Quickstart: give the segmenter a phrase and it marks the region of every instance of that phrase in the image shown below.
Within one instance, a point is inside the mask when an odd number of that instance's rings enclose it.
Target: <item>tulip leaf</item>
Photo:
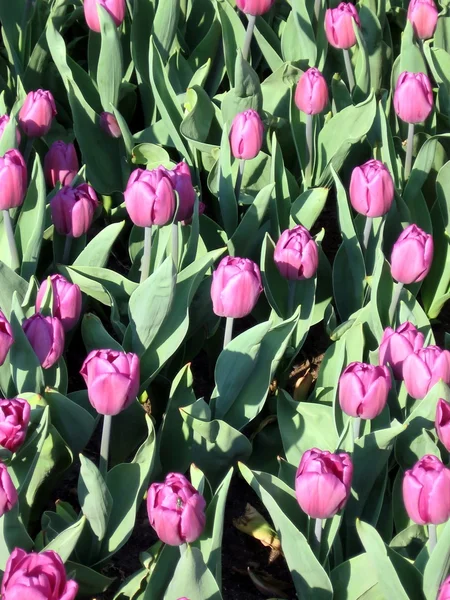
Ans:
[[[168,587],[164,596],[164,600],[171,600],[176,598],[183,594],[187,595],[186,597],[194,598],[197,600],[222,600],[221,594],[215,579],[205,563],[201,552],[196,548],[188,546],[181,558],[176,569],[171,582]]]
[[[219,18],[222,29],[223,52],[225,60],[226,70],[232,89],[235,85],[235,62],[238,50],[243,47],[245,35],[245,30],[239,16],[228,2],[221,0],[216,0],[217,13]]]
[[[97,83],[102,104],[104,111],[111,112],[111,106],[117,107],[119,99],[119,90],[122,79],[123,69],[123,65],[122,52],[120,40],[116,25],[108,11],[100,4],[96,4],[94,8],[97,8],[99,18],[101,39],[101,46],[97,69]]]
[[[7,318],[9,318],[11,312],[14,292],[16,293],[19,303],[22,303],[27,293],[28,284],[22,277],[17,274],[4,263],[0,259],[0,308]]]
[[[296,225],[303,225],[307,230],[311,229],[317,220],[325,206],[328,197],[329,189],[324,187],[314,188],[304,191],[293,203],[290,212],[292,219]],[[291,222],[291,227],[293,226]]]
[[[73,579],[75,579],[79,586],[79,595],[86,596],[99,595],[106,591],[110,585],[114,582],[114,579],[108,577],[84,565],[70,561],[65,562],[66,573],[73,573]]]
[[[16,548],[21,548],[30,553],[33,549],[33,540],[30,538],[24,525],[19,510],[18,502],[12,509],[4,514],[0,518],[0,569],[4,572],[9,557],[12,551]]]
[[[97,467],[88,459],[80,454],[81,469],[78,484],[78,493],[81,509],[84,515],[88,520],[93,532],[100,542],[104,539],[113,505],[113,500],[104,480]]]
[[[89,353],[93,350],[98,349],[104,349],[106,348],[119,351],[123,351],[122,346],[113,338],[110,335],[105,329],[100,319],[95,315],[91,313],[88,313],[84,315],[81,326],[81,331],[84,343],[87,353]]]
[[[275,182],[275,201],[271,205],[271,231],[273,239],[278,239],[282,232],[289,228],[289,217],[291,209],[291,195],[282,153],[280,146],[274,133],[272,139],[272,160],[271,181]]]
[[[423,585],[423,589],[426,600],[433,600],[438,597],[438,592],[441,584],[447,575],[450,567],[450,522],[447,522],[441,531],[437,541],[436,547],[432,551],[424,570]]]
[[[125,225],[125,221],[109,225],[100,231],[82,251],[77,257],[73,263],[72,267],[79,267],[83,268],[88,267],[94,268],[92,267],[102,268],[106,266],[113,245]]]
[[[222,136],[219,163],[218,161],[219,173],[218,177],[219,181],[218,198],[223,225],[228,237],[232,236],[236,230],[238,222],[238,207],[235,195],[233,184],[231,164],[231,155],[229,139],[227,128],[225,126]]]
[[[379,600],[383,595],[381,591],[381,586],[378,581],[377,572],[372,568],[372,564],[367,553],[363,553],[348,560],[340,564],[331,572],[330,576],[333,586],[334,596],[334,600],[348,600],[349,598],[369,600]]]
[[[47,551],[51,550],[57,553],[65,563],[69,559],[79,540],[84,528],[86,521],[86,517],[82,516],[79,520],[57,535],[42,551]]]
[[[169,0],[166,2],[158,4],[153,23],[152,34],[154,38],[154,42],[161,56],[163,63],[166,63],[170,55],[172,46],[175,39],[177,30],[180,13],[180,4],[179,0]]]

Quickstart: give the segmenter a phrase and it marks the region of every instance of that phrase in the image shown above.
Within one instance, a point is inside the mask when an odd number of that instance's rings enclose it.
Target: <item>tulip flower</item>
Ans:
[[[50,277],[50,282],[52,287],[53,297],[52,314],[60,320],[66,333],[75,326],[79,319],[81,312],[82,295],[79,286],[70,282],[61,275],[55,274]],[[48,280],[44,280],[39,289],[36,300],[36,312],[40,311],[47,290]]]
[[[406,471],[403,481],[403,498],[406,510],[410,518],[419,525],[431,524],[436,525],[446,522],[450,516],[450,472],[436,456],[426,455],[415,464],[412,469]]]
[[[3,516],[7,512],[8,512],[14,507],[18,500],[18,495],[16,489],[8,472],[6,465],[0,462],[0,516]],[[6,597],[2,595],[2,600],[6,598]]]
[[[113,113],[105,112],[100,113],[100,126],[107,135],[114,138],[121,138],[122,134],[120,127],[116,118]]]
[[[166,171],[174,190],[177,192],[179,200],[179,204],[177,212],[175,216],[175,221],[186,222],[192,218],[196,197],[197,197],[192,183],[191,174],[189,167],[185,162],[180,162],[174,169]]]
[[[60,321],[56,317],[44,316],[40,313],[37,313],[24,321],[23,325],[23,329],[29,342],[38,358],[41,365],[44,369],[50,368],[61,358],[64,348],[65,338],[64,329]]]
[[[16,452],[25,440],[29,423],[31,409],[30,404],[25,400],[18,397],[13,399],[0,399],[0,446],[7,449],[12,452]]]
[[[407,16],[413,27],[415,34],[419,39],[424,40],[433,37],[436,28],[438,17],[438,12],[434,0],[410,0]]]
[[[20,152],[15,149],[7,151],[0,159],[0,187],[1,191],[0,198],[0,210],[5,211],[20,206],[24,199],[27,187],[27,168],[24,160]]]
[[[7,125],[8,125],[10,121],[10,117],[7,115],[3,115],[1,116],[0,117],[0,139],[2,137]],[[20,132],[17,128],[16,130],[16,136],[17,146],[19,146],[21,141],[21,137]]]
[[[440,588],[437,600],[450,600],[450,576],[445,579]]]
[[[49,132],[53,119],[57,113],[55,102],[52,93],[46,90],[38,89],[40,90],[29,92],[19,113],[19,124],[26,135],[31,138],[44,136]]]
[[[91,226],[94,214],[98,204],[98,200],[95,192],[92,187],[87,184],[82,184],[74,188],[69,186],[65,186],[60,189],[50,201],[50,205],[53,223],[58,233],[67,236],[74,238],[78,238],[87,232]]]
[[[446,449],[450,452],[450,404],[441,398],[437,403],[435,421],[435,426],[437,434],[439,439]]]
[[[433,238],[417,226],[413,224],[408,227],[403,231],[394,245],[391,256],[391,272],[394,279],[403,284],[408,284],[421,281],[426,277],[430,270],[432,264],[434,249]]]
[[[0,367],[5,361],[8,353],[14,341],[12,329],[9,323],[4,314],[0,310]]]
[[[448,386],[450,383],[450,352],[433,345],[420,349],[406,358],[403,363],[403,376],[406,389],[409,395],[416,399],[423,399],[435,384],[442,379]]]
[[[320,71],[316,67],[306,70],[298,81],[295,93],[295,102],[299,110],[309,115],[315,115],[320,113],[324,110],[328,103],[328,88],[325,79]]]
[[[230,131],[230,141],[232,153],[235,158],[246,160],[254,159],[259,153],[261,149],[263,141],[264,127],[259,114],[254,110],[250,109],[236,115],[233,121]]]
[[[244,13],[248,15],[257,16],[261,15],[269,11],[273,4],[275,0],[236,0],[236,4],[239,9]]]
[[[354,209],[367,217],[379,217],[384,215],[390,210],[394,197],[394,185],[391,174],[384,164],[377,160],[370,160],[360,166],[354,168],[352,172],[350,184],[350,201]]]
[[[107,11],[113,20],[117,27],[121,25],[125,17],[126,5],[124,0],[84,0],[84,13],[86,22],[89,28],[93,31],[99,33],[101,29],[97,6],[100,6]]]
[[[125,198],[125,205],[129,215],[134,224],[140,227],[150,227],[155,224],[161,226],[168,223],[172,220],[175,209],[175,198],[173,188],[170,180],[165,169],[160,167],[151,171],[147,171],[142,169],[137,169],[131,174],[124,194]]]
[[[44,172],[47,183],[54,188],[59,181],[64,186],[69,186],[77,174],[79,168],[79,163],[75,148],[71,142],[67,144],[62,141],[55,141],[52,145],[46,155],[44,161]]]
[[[350,3],[341,2],[335,9],[327,9],[325,17],[325,31],[328,42],[334,47],[340,49],[347,49],[355,45],[357,41],[353,26],[354,21],[359,28],[361,24],[358,13],[354,5]]]
[[[396,330],[388,327],[384,330],[379,349],[379,361],[381,365],[387,365],[391,366],[395,379],[400,381],[403,377],[403,364],[406,358],[411,354],[416,352],[424,346],[424,335],[416,329],[413,324],[408,321],[399,326]]]
[[[61,558],[56,552],[49,550],[38,553],[26,553],[22,548],[15,548],[9,556],[2,582],[1,591],[3,600],[25,599],[34,600],[75,600],[78,590],[78,584],[73,580],[67,580],[65,569]]]
[[[302,510],[312,518],[321,519],[331,518],[343,508],[350,494],[353,471],[353,464],[348,454],[344,453],[337,454],[312,448],[303,454],[295,478],[295,489],[297,500]]]
[[[172,546],[180,546],[181,544],[194,542],[201,534],[205,525],[205,501],[203,497],[191,484],[184,475],[176,473],[169,473],[166,477],[164,483],[153,483],[148,490],[147,503],[147,508],[149,520],[161,541]]]
[[[391,387],[391,379],[389,371],[386,366],[378,366],[357,362],[352,362],[345,369],[341,375],[339,382],[339,402],[342,409],[345,413],[353,417],[359,417],[363,419],[372,419],[379,415],[385,407],[389,391]]]
[[[281,275],[287,279],[292,280],[298,280],[309,279],[315,275],[318,267],[319,258],[317,245],[307,229],[300,225],[298,225],[292,229],[284,231],[280,237],[276,245],[274,255],[274,261]]]

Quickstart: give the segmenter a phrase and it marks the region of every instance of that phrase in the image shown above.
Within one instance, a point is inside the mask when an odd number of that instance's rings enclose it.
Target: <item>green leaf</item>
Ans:
[[[100,24],[101,46],[97,69],[97,84],[102,104],[104,111],[111,112],[111,107],[117,107],[119,100],[119,90],[122,79],[123,69],[122,51],[121,44],[117,27],[108,11],[100,4],[96,4]]]
[[[79,540],[84,528],[86,521],[86,519],[83,515],[77,522],[70,526],[54,538],[50,543],[45,546],[44,551],[52,550],[58,554],[65,563],[68,560],[75,548]]]
[[[219,188],[218,193],[219,203],[223,224],[228,237],[231,237],[235,232],[238,222],[238,206],[235,196],[232,176],[231,161],[231,155],[228,132],[226,127],[224,127],[221,143],[220,156],[218,164],[219,168]]]
[[[113,503],[111,495],[101,474],[96,466],[88,459],[80,454],[80,460],[81,464],[78,485],[78,493],[81,509],[89,523],[94,533],[100,542],[104,539],[112,509]]]
[[[98,233],[76,258],[72,266],[75,267],[95,267],[102,268],[106,266],[113,245],[125,225],[125,221],[122,222],[111,224]]]
[[[171,582],[164,596],[164,600],[170,600],[180,598],[182,594],[187,594],[187,597],[194,598],[197,600],[221,600],[222,598],[215,579],[205,563],[201,553],[198,549],[188,546],[184,553],[181,557],[174,574]]]
[[[325,206],[329,191],[329,188],[312,188],[302,193],[292,204],[290,213],[293,220],[297,225],[300,224],[309,230],[311,229],[317,220]]]
[[[83,596],[89,596],[101,594],[107,590],[114,581],[114,579],[105,576],[84,565],[70,561],[67,561],[65,565],[67,573],[73,573],[73,577],[79,585],[79,594]]]
[[[180,2],[177,0],[167,0],[169,2],[159,3],[156,12],[153,24],[152,34],[154,38],[154,41],[164,63],[166,63],[170,54],[173,43],[176,35],[180,11]]]
[[[369,557],[367,553],[363,553],[339,565],[332,571],[330,576],[333,587],[334,595],[334,600],[347,600],[351,599],[378,600],[384,596],[381,591],[381,587],[376,572],[373,568]]]
[[[425,568],[423,580],[423,589],[426,600],[436,600],[440,586],[447,575],[450,567],[450,523],[449,521],[441,531],[436,546],[431,553]]]
[[[88,353],[96,349],[111,349],[119,351],[123,351],[122,346],[113,338],[109,334],[105,329],[100,319],[96,315],[89,313],[84,315],[81,326],[81,331],[84,344]]]
[[[33,541],[29,536],[22,520],[19,510],[18,502],[12,509],[4,514],[0,518],[0,570],[5,571],[6,564],[11,553],[14,549],[18,547],[30,552],[33,550]]]
[[[14,292],[16,292],[18,301],[21,305],[27,293],[28,285],[26,281],[12,270],[5,263],[0,260],[0,308],[8,319],[10,316],[12,305]]]

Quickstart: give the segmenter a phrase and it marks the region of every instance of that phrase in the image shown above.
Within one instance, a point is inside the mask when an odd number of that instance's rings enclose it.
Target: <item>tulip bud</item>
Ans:
[[[379,363],[382,365],[390,365],[396,380],[401,380],[403,376],[403,364],[406,358],[411,354],[416,352],[424,346],[424,335],[416,329],[414,325],[407,321],[399,326],[395,331],[389,327],[384,330],[379,349]]]
[[[319,114],[324,110],[328,103],[328,89],[325,79],[321,73],[317,68],[311,68],[304,72],[298,82],[295,93],[295,103],[299,110],[309,115]]]
[[[46,90],[38,89],[40,90],[29,92],[19,113],[19,123],[25,134],[29,137],[41,137],[47,134],[51,127],[52,121],[57,113],[55,102],[52,93]]]
[[[6,128],[6,127],[10,121],[10,117],[7,115],[4,115],[0,116],[0,140]],[[21,140],[21,136],[19,131],[20,130],[16,129],[16,137],[17,145],[20,145]]]
[[[258,16],[268,12],[274,3],[275,0],[236,0],[236,4],[239,9],[244,13],[248,15]]]
[[[431,84],[428,76],[423,73],[413,73],[405,71],[398,78],[394,95],[394,108],[396,113],[401,120],[407,123],[414,124],[425,121],[431,112],[433,107],[433,94]]]
[[[370,160],[361,166],[355,167],[352,172],[350,184],[350,201],[354,209],[358,212],[368,217],[379,217],[384,215],[389,212],[394,198],[394,184],[390,172],[383,163],[377,160]]]
[[[13,508],[17,502],[18,498],[17,492],[12,481],[5,464],[0,463],[0,516],[2,516]],[[2,595],[2,598],[6,598],[6,597]]]
[[[213,310],[216,315],[231,318],[241,318],[248,315],[254,308],[262,290],[261,277],[259,267],[251,260],[246,258],[226,257],[222,259],[217,268],[213,273],[213,278],[211,288],[211,296],[213,304]]]
[[[280,237],[276,245],[274,255],[274,261],[278,269],[282,276],[290,280],[299,280],[308,279],[314,276],[318,267],[319,258],[317,245],[307,229],[299,225],[292,229],[284,231]]]
[[[1,191],[0,198],[0,210],[7,210],[20,206],[24,199],[27,187],[27,170],[25,162],[20,152],[16,148],[6,152],[3,157],[0,157],[0,187]]]
[[[112,113],[106,112],[102,112],[100,116],[100,126],[107,135],[114,138],[121,138],[122,134],[120,127],[116,118]]]
[[[172,185],[165,168],[160,167],[151,171],[140,169],[133,171],[130,177],[124,194],[125,198],[125,205],[129,215],[134,224],[141,227],[150,227],[153,225],[164,225],[168,223],[172,220],[175,209],[175,197]]]
[[[74,188],[69,186],[65,186],[60,189],[50,201],[50,205],[53,223],[58,233],[76,238],[79,237],[88,231],[92,223],[94,213],[98,205],[98,200],[95,192],[92,187],[87,184],[82,184]]]
[[[435,426],[437,434],[439,439],[446,449],[450,452],[450,404],[441,398],[439,399],[436,407]]]
[[[79,170],[79,163],[75,148],[72,143],[67,144],[62,141],[55,141],[52,145],[46,155],[44,161],[44,170],[46,181],[52,188],[59,182],[63,185],[69,186]]]
[[[6,600],[17,598],[33,600],[75,600],[78,590],[78,584],[73,580],[67,580],[65,569],[60,556],[55,552],[50,550],[39,553],[26,553],[22,548],[15,548],[9,556],[1,585],[2,598]]]
[[[339,384],[339,402],[342,410],[347,414],[353,417],[359,417],[363,419],[372,419],[379,415],[385,407],[389,391],[391,387],[391,379],[389,371],[386,366],[378,366],[357,362],[353,362],[346,367],[340,377]]]
[[[189,221],[192,217],[196,196],[196,194],[192,182],[190,170],[188,166],[185,162],[181,162],[172,170],[167,171],[167,174],[170,179],[174,190],[178,193],[179,201],[178,211],[175,217],[175,221]]]
[[[264,127],[259,115],[254,109],[250,109],[236,115],[232,123],[230,131],[230,141],[232,154],[236,158],[247,160],[255,158],[261,149],[263,141]]]
[[[7,355],[14,341],[12,329],[4,314],[0,310],[0,367],[4,363]]]
[[[450,576],[445,579],[440,588],[437,600],[450,600]]]
[[[126,5],[124,0],[84,0],[84,13],[87,25],[93,31],[99,33],[101,29],[97,6],[100,5],[107,11],[113,20],[117,27],[121,25],[125,17]]]
[[[312,518],[325,519],[333,517],[343,508],[350,494],[353,471],[353,464],[348,454],[344,453],[337,454],[312,448],[303,454],[296,473],[295,488],[297,500],[302,510]]]
[[[81,291],[78,285],[70,283],[66,278],[59,274],[55,274],[50,277],[53,295],[52,315],[61,321],[65,332],[69,331],[75,326],[79,319],[81,312],[81,306],[82,300]],[[38,292],[35,306],[36,312],[40,311],[47,289],[48,282],[46,278],[41,285]]]
[[[335,48],[343,49],[347,49],[355,45],[357,42],[353,27],[353,20],[359,28],[360,26],[360,21],[358,13],[354,5],[350,3],[341,2],[335,9],[327,9],[325,16],[325,31],[328,42]]]
[[[151,525],[155,530],[160,540],[165,543],[172,546],[178,546],[184,543],[193,543],[201,534],[205,525],[205,501],[203,497],[190,483],[183,474],[169,473],[166,477],[164,483],[153,483],[148,490],[147,503],[148,516]]]
[[[437,457],[430,455],[425,455],[411,469],[406,471],[403,481],[403,498],[406,510],[410,518],[419,525],[432,524],[436,525],[446,522],[450,516],[450,472]]]
[[[29,342],[38,358],[41,365],[45,370],[54,365],[61,357],[64,349],[65,339],[64,329],[60,321],[56,317],[44,316],[41,313],[37,313],[25,320],[22,327]]]
[[[435,384],[441,379],[448,385],[450,384],[450,352],[432,345],[425,348],[420,349],[406,358],[403,363],[403,376],[406,389],[409,395],[416,399],[423,399]]]
[[[414,224],[408,227],[403,231],[394,245],[391,256],[391,274],[394,279],[404,284],[408,284],[421,281],[426,277],[430,270],[432,263],[434,251],[433,239],[431,235],[426,233]]]
[[[433,37],[437,25],[438,13],[434,0],[410,0],[407,16],[413,27],[415,33],[418,38],[423,40]]]
[[[98,413],[104,415],[115,415],[126,409],[136,398],[139,392],[140,374],[140,366],[139,357],[133,353],[128,353],[112,350],[94,350],[88,355],[83,364],[80,372],[84,379],[88,389],[89,400]]]
[[[25,400],[17,397],[13,399],[0,399],[0,446],[7,449],[12,452],[16,452],[25,440],[30,418],[30,404]]]

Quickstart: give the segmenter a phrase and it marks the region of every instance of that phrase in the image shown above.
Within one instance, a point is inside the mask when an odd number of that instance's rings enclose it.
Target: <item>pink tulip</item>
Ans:
[[[147,503],[147,508],[149,520],[161,541],[172,546],[178,546],[184,543],[194,542],[201,534],[205,525],[205,501],[203,497],[190,483],[183,474],[169,473],[166,477],[164,483],[153,483],[148,490]]]
[[[403,498],[406,510],[410,518],[419,525],[432,524],[436,525],[446,522],[450,516],[450,472],[436,456],[426,455],[415,464],[412,469],[406,471],[403,481]]]
[[[46,90],[38,89],[40,90],[29,92],[19,113],[19,123],[25,134],[29,137],[41,137],[47,134],[51,127],[52,121],[57,113],[55,102],[52,93]]]
[[[100,5],[109,13],[117,27],[122,24],[125,17],[126,7],[125,0],[84,0],[84,13],[87,25],[93,31],[99,33],[101,29],[97,6]]]
[[[353,464],[348,454],[344,453],[337,454],[312,448],[303,454],[295,477],[295,488],[297,500],[302,510],[312,518],[326,519],[332,517],[343,508],[350,494],[353,471]]]
[[[4,363],[7,355],[14,341],[12,329],[9,323],[4,314],[0,310],[0,367]]]
[[[56,141],[51,146],[44,159],[44,170],[46,181],[51,187],[55,187],[58,182],[66,186],[70,185],[80,168],[75,148],[71,142],[67,144],[62,141]]]
[[[128,353],[112,350],[94,350],[88,355],[83,364],[80,372],[86,382],[90,402],[99,414],[106,415],[115,415],[126,409],[136,398],[139,392],[140,374],[140,366],[139,357],[133,353]]]
[[[137,169],[131,174],[124,194],[125,198],[125,205],[129,215],[134,224],[141,227],[150,227],[153,225],[164,225],[168,223],[172,220],[175,210],[175,197],[172,185],[166,171],[163,167],[159,167],[151,171],[147,171],[142,169]]]
[[[60,320],[66,332],[70,330],[75,326],[79,319],[81,312],[82,295],[79,286],[71,283],[61,275],[55,274],[50,277],[53,294],[52,314]],[[41,285],[38,292],[35,306],[36,312],[40,311],[47,289],[48,281],[46,278]]]
[[[425,348],[420,349],[406,358],[403,363],[403,376],[407,392],[412,397],[416,399],[423,399],[435,384],[442,379],[448,386],[450,383],[450,352],[432,345]]]
[[[354,5],[350,3],[341,2],[335,9],[327,9],[325,17],[325,31],[328,41],[333,47],[341,49],[347,49],[355,45],[357,42],[353,27],[353,20],[359,28],[360,26],[360,21],[358,13]]]
[[[78,590],[78,584],[73,580],[67,580],[65,569],[60,556],[55,552],[50,550],[39,553],[26,553],[22,548],[17,548],[12,551],[8,559],[5,572],[3,577],[1,591],[3,600],[75,600]]]
[[[18,495],[7,469],[6,465],[0,462],[0,516],[2,516],[7,512],[8,512],[14,507],[18,500]],[[4,596],[2,595],[2,600],[9,600]]]
[[[236,0],[236,4],[239,9],[246,14],[256,16],[258,16],[268,12],[274,3],[275,0]]]
[[[391,366],[395,379],[402,380],[403,363],[408,356],[416,352],[424,346],[424,335],[416,329],[414,325],[407,321],[399,326],[395,331],[389,327],[384,330],[379,349],[379,361],[381,365],[387,365]]]
[[[4,115],[0,116],[0,140],[6,128],[6,127],[10,121],[10,117],[7,115]],[[20,145],[21,140],[21,136],[19,131],[20,130],[16,129],[16,137],[17,145]]]
[[[64,350],[65,338],[64,330],[62,324],[56,317],[44,316],[40,313],[37,313],[24,321],[23,328],[29,342],[38,358],[41,365],[45,370],[54,365],[61,357]]]
[[[25,162],[20,152],[15,149],[7,151],[0,159],[0,187],[1,191],[0,198],[0,210],[7,210],[20,206],[24,199],[27,187],[27,170]]]
[[[372,419],[379,415],[385,407],[389,391],[391,387],[391,379],[389,371],[386,366],[378,366],[357,362],[353,362],[348,365],[340,376],[339,385],[339,402],[342,410],[347,414],[354,417],[359,417],[363,419]]]
[[[228,257],[222,259],[217,268],[213,273],[213,279],[211,287],[211,296],[213,304],[213,310],[216,315],[231,318],[241,318],[248,315],[253,309],[262,291],[261,277],[259,267],[251,260],[246,258]]]
[[[415,33],[418,38],[423,40],[433,37],[436,28],[438,17],[438,12],[434,0],[410,0],[407,13],[408,19],[412,24]]]
[[[437,600],[450,600],[450,576],[445,579],[440,588]]]
[[[379,217],[384,215],[389,212],[394,198],[394,184],[390,172],[383,163],[377,160],[370,160],[361,166],[355,167],[352,172],[350,184],[350,201],[354,209],[358,212],[368,217]]]
[[[439,439],[446,449],[450,452],[450,404],[443,399],[439,399],[436,409],[435,424],[436,431]]]
[[[394,95],[394,108],[396,113],[402,121],[412,124],[424,122],[431,112],[433,107],[433,94],[431,84],[429,78],[424,73],[413,73],[404,71],[398,78]]]
[[[434,245],[432,236],[426,233],[416,225],[412,224],[403,231],[394,245],[391,256],[391,272],[394,279],[404,284],[408,284],[421,281],[426,277],[430,270],[432,264],[434,251]]]
[[[181,162],[173,169],[166,172],[172,184],[173,188],[178,194],[179,202],[177,213],[175,217],[176,221],[186,222],[192,218],[196,195],[192,182],[190,169],[185,162]]]
[[[236,115],[232,123],[230,131],[230,138],[231,150],[234,157],[240,159],[249,160],[255,158],[259,153],[261,149],[263,141],[264,127],[259,114],[254,110],[250,109]]]
[[[299,110],[309,115],[319,114],[324,110],[328,103],[328,88],[325,79],[319,70],[315,67],[309,69],[303,73],[298,82],[295,93],[295,103]]]
[[[94,214],[98,204],[98,200],[95,192],[92,187],[87,184],[82,184],[74,188],[69,186],[65,186],[60,189],[50,201],[50,205],[53,223],[56,229],[59,234],[78,238],[87,232],[91,226]]]
[[[25,440],[29,423],[31,409],[30,404],[25,400],[18,397],[13,399],[0,399],[0,446],[9,450],[15,453]]]
[[[107,135],[114,138],[121,138],[122,134],[120,127],[116,118],[113,113],[105,112],[100,113],[100,126]]]
[[[292,229],[284,231],[280,237],[276,245],[274,255],[274,261],[278,269],[282,276],[290,280],[299,280],[308,279],[314,276],[317,270],[319,261],[318,248],[316,243],[307,229],[299,225]]]

